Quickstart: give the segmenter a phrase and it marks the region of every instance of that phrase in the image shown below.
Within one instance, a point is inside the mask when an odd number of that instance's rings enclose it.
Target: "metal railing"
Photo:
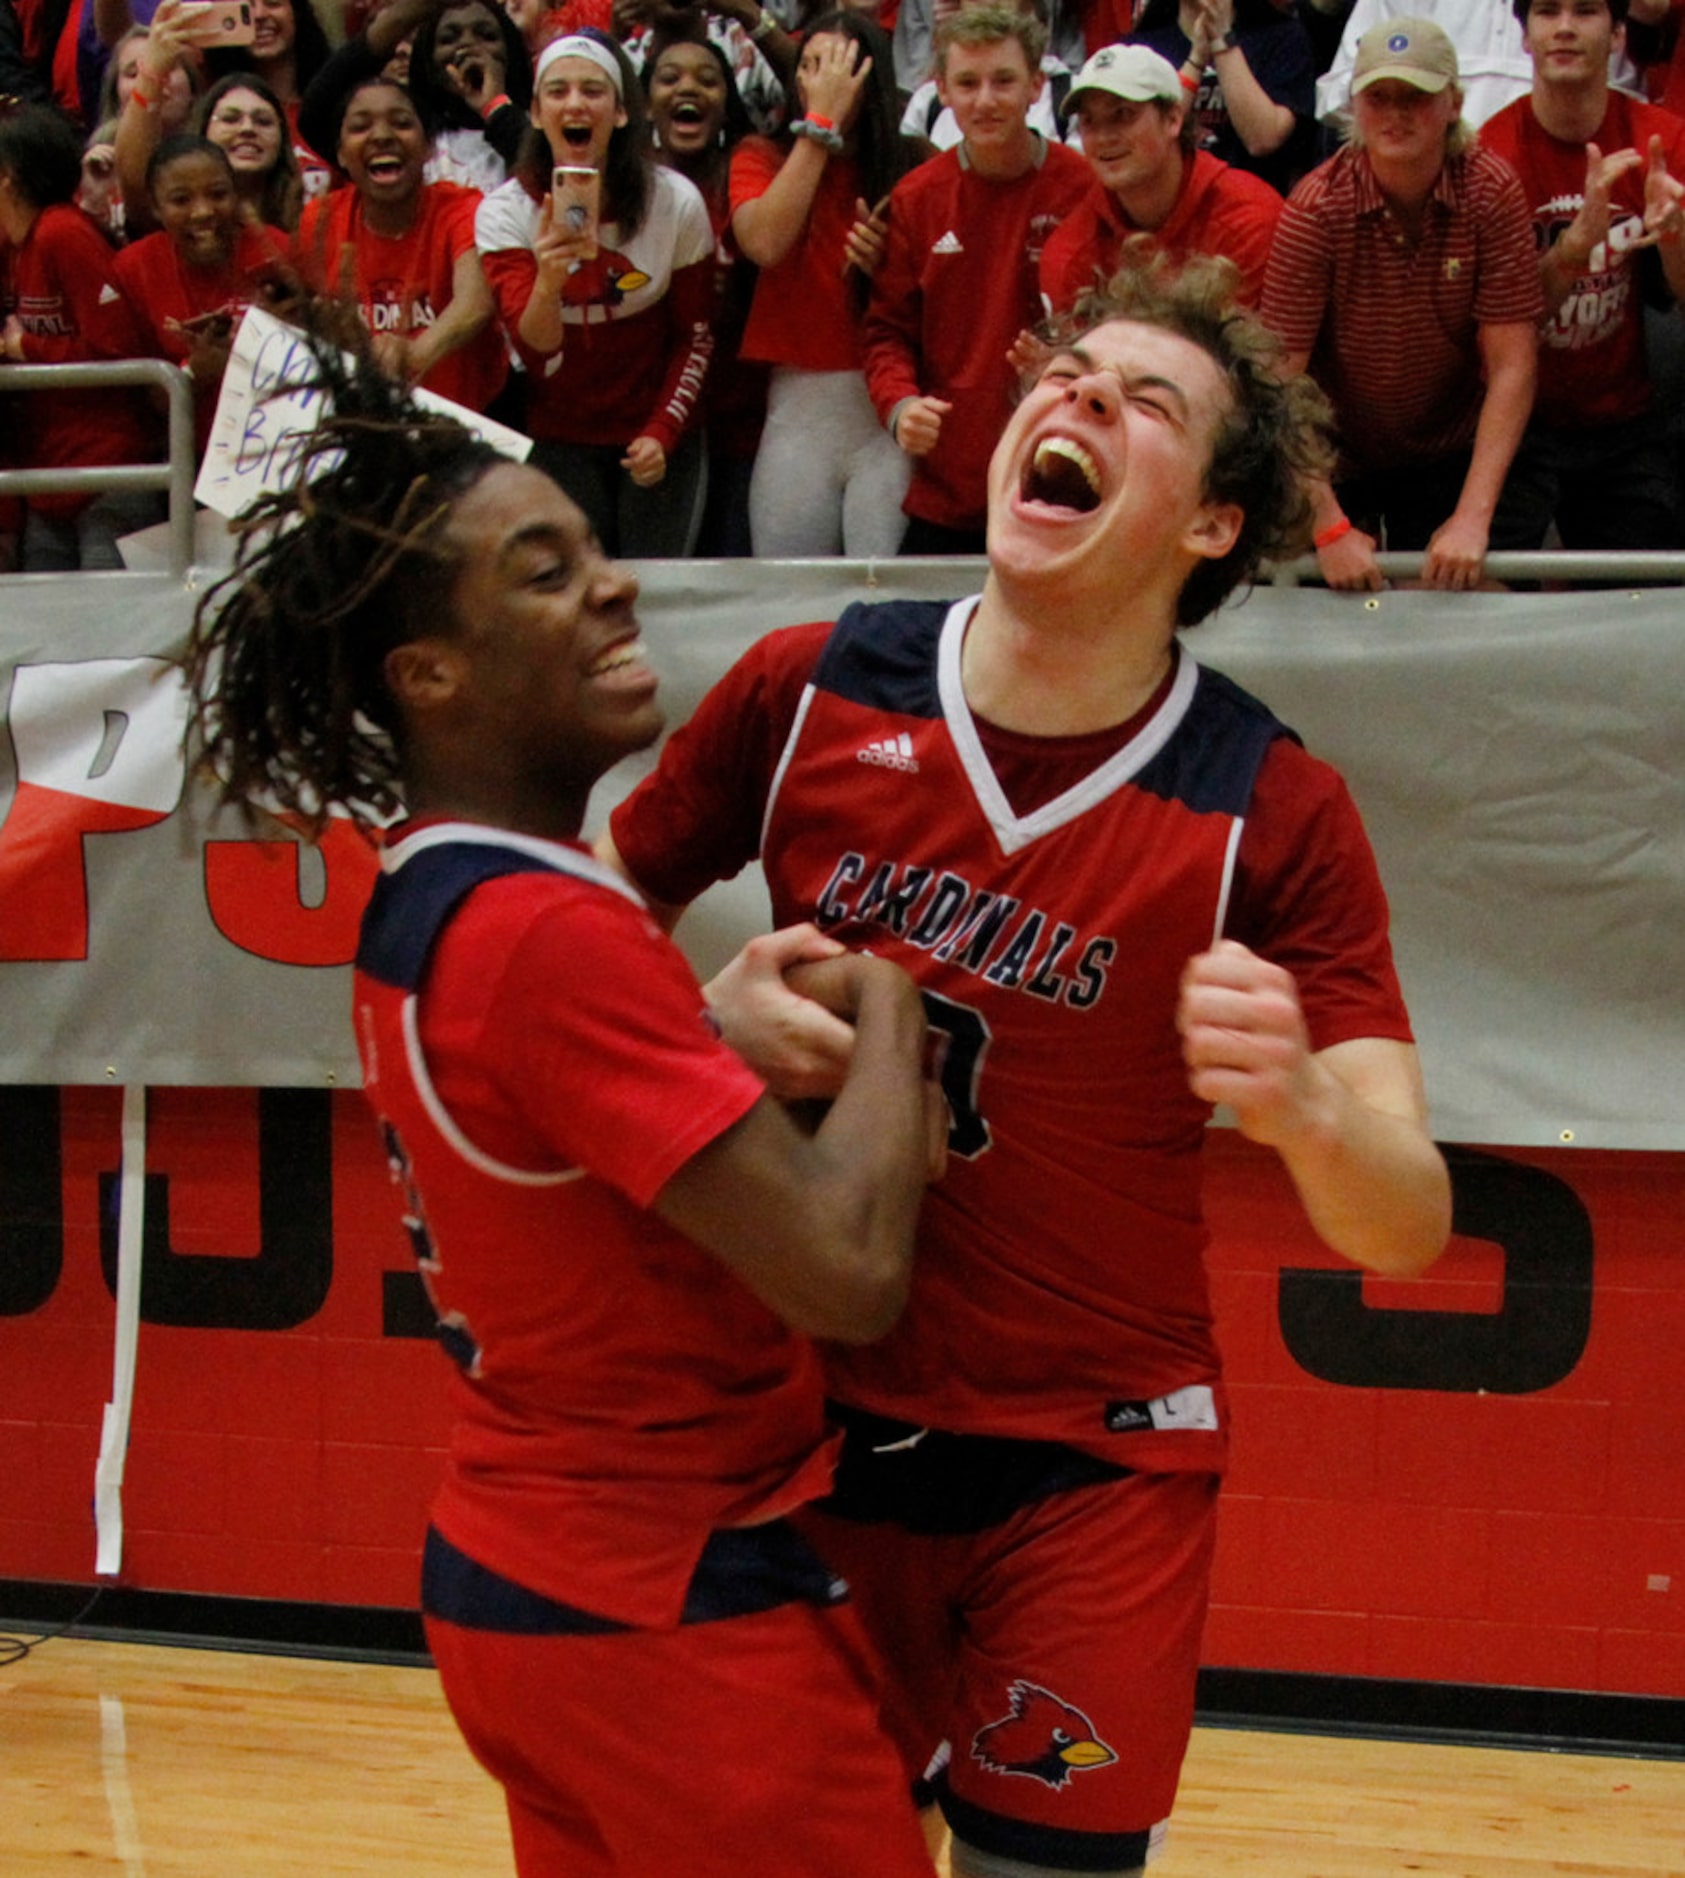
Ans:
[[[1539,551],[1509,551],[1489,553],[1484,564],[1485,578],[1501,582],[1549,583],[1553,586],[1586,582],[1657,585],[1685,584],[1685,551],[1602,551],[1551,549]],[[1383,551],[1376,556],[1379,571],[1390,581],[1419,580],[1424,556],[1420,551]],[[1321,584],[1315,555],[1267,569],[1262,578],[1277,586]]]
[[[162,386],[168,397],[168,459],[162,464],[0,471],[0,496],[83,491],[93,494],[109,489],[166,490],[169,498],[169,570],[172,577],[184,581],[195,557],[194,490],[197,470],[192,381],[181,368],[155,359],[45,366],[0,364],[0,392],[138,385]],[[1486,558],[1485,573],[1492,580],[1569,585],[1581,582],[1685,585],[1685,551],[1610,552],[1557,550],[1494,553]],[[1276,587],[1321,584],[1314,555],[1266,569],[1261,578]],[[1419,579],[1422,553],[1386,551],[1377,556],[1378,569],[1391,582]]]
[[[0,471],[0,496],[85,492],[93,496],[108,490],[167,491],[169,514],[169,570],[172,577],[184,581],[193,562],[195,534],[193,489],[197,474],[192,380],[181,368],[161,360],[136,360],[48,365],[0,365],[0,393],[127,386],[161,386],[168,398],[168,460],[138,465]]]

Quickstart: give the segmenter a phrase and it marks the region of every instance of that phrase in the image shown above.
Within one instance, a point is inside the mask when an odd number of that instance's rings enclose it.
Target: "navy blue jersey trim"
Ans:
[[[1185,717],[1167,743],[1132,779],[1132,786],[1164,800],[1180,802],[1195,813],[1247,814],[1257,773],[1270,746],[1281,736],[1299,742],[1295,733],[1279,721],[1267,707],[1225,675],[1201,665],[1198,686]]]
[[[533,857],[498,846],[456,842],[414,854],[398,872],[379,876],[363,917],[356,962],[359,969],[373,979],[411,994],[419,989],[439,935],[463,899],[484,881],[519,873],[559,872]]]
[[[909,1532],[929,1537],[981,1533],[1002,1524],[1024,1507],[1065,1492],[1129,1476],[1130,1469],[1056,1442],[1005,1436],[958,1434],[897,1421],[834,1402],[827,1403],[827,1414],[846,1434],[831,1494],[820,1506],[827,1514],[863,1524],[892,1523]]]
[[[1149,1848],[1150,1831],[1103,1833],[1022,1821],[979,1807],[955,1795],[949,1788],[945,1771],[932,1783],[941,1809],[956,1838],[986,1854],[1048,1869],[1093,1874],[1133,1872],[1145,1864]]]
[[[814,669],[813,683],[819,688],[857,704],[911,717],[933,719],[943,716],[937,673],[937,647],[950,602],[894,601],[850,604],[838,619]]]
[[[1257,772],[1270,745],[1279,737],[1298,738],[1261,702],[1224,674],[1201,666],[1198,686],[1184,719],[1162,749],[1130,779],[1130,785],[1165,800],[1180,802],[1196,813],[1246,814]],[[939,644],[952,602],[893,601],[851,604],[839,617],[813,671],[814,687],[861,706],[912,718],[937,719],[944,716],[939,687]]]
[[[777,1520],[758,1526],[710,1533],[689,1584],[679,1623],[686,1626],[757,1614],[793,1603],[827,1606],[847,1601],[847,1586],[787,1521]],[[466,1629],[518,1635],[601,1635],[627,1632],[637,1627],[543,1596],[481,1565],[429,1527],[424,1548],[422,1574],[422,1609],[426,1614]]]

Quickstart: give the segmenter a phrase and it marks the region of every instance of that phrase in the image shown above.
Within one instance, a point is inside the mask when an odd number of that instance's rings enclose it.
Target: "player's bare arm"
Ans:
[[[1242,1133],[1280,1153],[1317,1235],[1333,1249],[1368,1269],[1396,1276],[1417,1275],[1436,1259],[1450,1234],[1450,1185],[1444,1162],[1427,1131],[1425,1102],[1415,1050],[1405,1043],[1381,1038],[1354,1039],[1313,1052],[1292,976],[1232,940],[1189,961],[1183,976],[1178,1022],[1192,1087],[1203,1099],[1230,1107]]]
[[[914,1224],[929,1169],[929,1107],[921,1070],[926,1026],[919,994],[905,973],[885,960],[860,958],[854,1045],[844,1083],[814,1134],[806,1135],[783,1104],[768,1096],[679,1169],[657,1197],[654,1210],[721,1259],[793,1329],[841,1341],[872,1341],[890,1328],[904,1306],[910,1278]]]

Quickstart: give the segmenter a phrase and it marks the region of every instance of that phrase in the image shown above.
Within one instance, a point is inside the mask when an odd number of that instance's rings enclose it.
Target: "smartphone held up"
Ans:
[[[591,260],[597,256],[601,179],[597,169],[586,166],[557,165],[553,172],[552,195],[552,224],[584,237],[586,245],[582,258]]]

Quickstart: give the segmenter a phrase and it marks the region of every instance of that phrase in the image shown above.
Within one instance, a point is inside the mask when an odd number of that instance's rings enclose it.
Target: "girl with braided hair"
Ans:
[[[298,483],[248,512],[235,570],[202,605],[188,653],[195,722],[227,801],[261,796],[318,824],[335,808],[367,823],[400,809],[361,935],[353,1002],[366,1082],[453,1373],[456,1424],[425,1547],[421,1591],[430,1645],[468,1745],[504,1785],[521,1878],[672,1872],[717,1878],[781,1866],[794,1830],[812,1878],[930,1878],[922,1837],[893,1756],[876,1730],[871,1685],[844,1588],[785,1517],[827,1489],[832,1456],[809,1334],[860,1340],[886,1329],[904,1297],[913,1223],[931,1157],[919,998],[899,969],[860,957],[814,965],[857,1026],[847,1080],[812,1134],[722,1040],[694,977],[639,898],[578,842],[589,789],[610,765],[658,735],[655,682],[639,647],[633,576],[608,561],[574,503],[542,472],[501,459],[455,424],[418,413],[364,352],[353,373],[323,359],[335,412],[313,439]],[[736,980],[834,949],[808,929],[761,943]]]

